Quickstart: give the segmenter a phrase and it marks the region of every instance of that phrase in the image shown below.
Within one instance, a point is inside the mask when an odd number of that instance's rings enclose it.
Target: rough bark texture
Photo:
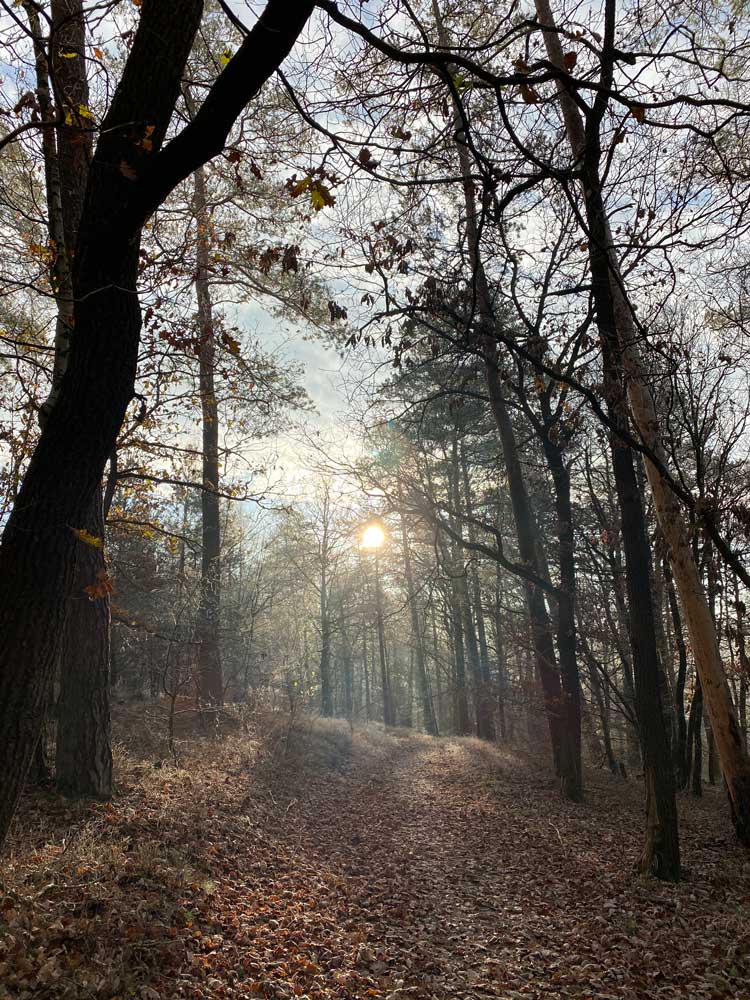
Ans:
[[[66,795],[106,798],[112,793],[112,770],[109,693],[109,597],[104,549],[104,525],[101,490],[97,490],[80,526],[89,536],[100,540],[100,545],[79,544],[73,589],[69,599],[61,651],[55,777],[57,788]],[[58,250],[58,257],[65,256],[67,273],[72,273],[92,151],[90,122],[80,110],[88,108],[89,98],[85,56],[85,24],[81,0],[53,0],[50,51],[58,118],[63,119],[56,131],[56,167],[62,196],[59,208],[64,239]],[[52,390],[40,414],[45,420],[55,403],[67,365],[71,340],[74,335],[72,286],[62,285],[57,295],[58,317]],[[52,220],[56,200],[48,198]],[[64,57],[74,51],[77,58]],[[49,228],[60,229],[59,222]]]
[[[55,782],[59,791],[70,796],[93,796],[107,799],[112,794],[112,757],[110,741],[110,603],[102,548],[80,541],[77,547],[74,586],[69,598],[61,660],[60,694],[57,706],[58,721],[55,766]],[[95,490],[85,527],[96,537],[103,540],[104,520],[100,490]]]

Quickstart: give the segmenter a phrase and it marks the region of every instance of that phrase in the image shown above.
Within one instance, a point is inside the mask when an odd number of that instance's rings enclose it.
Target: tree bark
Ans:
[[[109,584],[103,554],[104,520],[101,491],[95,490],[89,514],[85,520],[87,530],[100,540],[100,546],[79,541],[73,591],[69,598],[62,651],[60,693],[57,708],[58,721],[55,766],[55,783],[59,791],[71,797],[90,796],[105,799],[112,795],[112,769],[110,705],[110,604]]]
[[[583,799],[583,785],[581,751],[581,692],[577,657],[575,608],[576,600],[575,540],[571,494],[570,473],[560,448],[550,439],[549,432],[542,433],[543,448],[554,486],[559,568],[557,644],[561,675],[563,724],[570,744],[570,772],[563,776],[565,796],[575,802]]]
[[[643,753],[646,794],[647,826],[640,868],[670,881],[679,879],[680,862],[674,785],[660,695],[659,668],[650,577],[650,554],[643,507],[632,452],[613,434],[612,439],[613,468],[621,513],[635,676],[636,702]],[[601,155],[599,125],[606,106],[598,99],[585,124],[564,80],[557,80],[558,95],[571,151],[582,168],[582,188],[590,241],[589,250],[593,291],[601,340],[608,410],[613,426],[622,433],[628,428],[624,393],[619,367],[623,354],[623,332],[613,290],[620,287],[611,275],[614,260],[598,172]],[[560,37],[547,0],[536,0],[537,15],[544,29],[544,40],[550,62],[562,72],[566,72]],[[610,0],[607,7],[605,51],[611,53],[615,8]]]

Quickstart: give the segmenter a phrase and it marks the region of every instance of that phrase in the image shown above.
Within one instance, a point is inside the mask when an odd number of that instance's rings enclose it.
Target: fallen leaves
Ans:
[[[714,1000],[742,996],[748,979],[750,868],[725,831],[724,803],[710,789],[702,802],[683,801],[683,852],[690,869],[685,882],[673,887],[634,874],[642,824],[640,788],[599,776],[590,778],[587,805],[563,804],[547,771],[536,763],[473,740],[434,741],[418,736],[388,736],[373,727],[350,734],[344,725],[319,722],[294,731],[195,740],[182,769],[152,767],[153,756],[119,763],[121,794],[113,804],[67,804],[40,792],[26,800],[0,890],[0,999],[61,1000],[90,996],[108,1000],[255,997],[267,1000],[381,998],[388,1000],[555,1000]]]

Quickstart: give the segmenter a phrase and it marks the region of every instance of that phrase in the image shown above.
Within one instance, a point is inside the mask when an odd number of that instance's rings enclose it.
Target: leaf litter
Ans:
[[[275,723],[218,740],[197,739],[184,749],[179,768],[118,753],[119,794],[112,803],[66,803],[45,792],[26,796],[3,867],[0,885],[0,998],[18,1000],[221,998],[439,1000],[574,998],[584,1000],[711,1000],[750,998],[750,862],[733,840],[721,791],[709,788],[702,800],[680,799],[684,880],[675,887],[635,873],[643,824],[639,785],[591,772],[584,806],[562,802],[542,760],[469,739],[436,740],[370,726],[353,731],[341,723],[305,720],[291,728]]]

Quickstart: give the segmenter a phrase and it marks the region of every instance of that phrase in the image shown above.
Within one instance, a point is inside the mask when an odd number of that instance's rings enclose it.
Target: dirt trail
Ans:
[[[682,802],[682,843],[688,877],[676,888],[634,874],[642,823],[639,787],[589,775],[586,805],[563,804],[544,762],[533,762],[473,740],[438,740],[359,729],[351,740],[344,725],[317,723],[282,739],[231,739],[219,747],[202,746],[182,770],[134,765],[124,794],[112,804],[69,810],[32,800],[9,865],[0,906],[0,1000],[247,998],[318,1000],[381,997],[387,1000],[568,1000],[750,1000],[750,864],[732,841],[720,794],[708,793],[702,803]]]
[[[721,802],[711,802],[685,819],[684,851],[696,867],[682,886],[666,886],[633,873],[642,832],[638,787],[617,785],[602,776],[590,791],[590,804],[578,807],[561,802],[554,784],[541,768],[473,740],[436,741],[418,737],[379,738],[371,745],[364,736],[354,745],[351,765],[346,775],[308,782],[292,828],[306,854],[345,876],[351,907],[366,915],[362,962],[379,974],[378,987],[400,996],[447,998],[653,998],[750,997],[749,945],[750,881],[745,857],[729,838]]]

